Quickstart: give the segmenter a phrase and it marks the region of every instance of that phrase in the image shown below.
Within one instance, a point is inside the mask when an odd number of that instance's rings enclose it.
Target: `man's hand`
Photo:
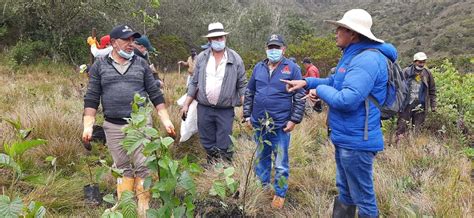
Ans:
[[[251,123],[250,118],[244,118],[242,122],[243,123],[245,123],[245,127],[250,130],[253,130],[253,127]]]
[[[308,99],[308,97],[311,102],[316,102],[316,101],[318,98],[317,94],[316,89],[311,89],[307,95],[302,98],[303,99]]]
[[[189,111],[189,106],[186,104],[185,103],[180,111],[180,117],[187,117],[188,109]]]
[[[92,140],[93,125],[95,121],[95,117],[86,115],[83,119],[84,124],[84,128],[82,136],[82,141],[86,144],[90,143],[91,138]]]
[[[184,63],[183,61],[178,61],[179,66],[180,65]]]
[[[174,126],[170,120],[168,119],[169,120],[165,120],[164,119],[163,124],[169,136],[173,138],[176,138],[176,134]]]
[[[87,43],[91,46],[96,46],[97,48],[98,43],[95,37],[94,38],[90,36],[87,38]]]
[[[296,124],[294,122],[290,121],[289,120],[286,126],[283,130],[283,131],[288,133],[289,132],[290,132],[294,129]]]
[[[289,92],[293,92],[299,89],[304,88],[307,84],[305,80],[286,80],[280,79],[280,81],[286,83],[287,91]]]

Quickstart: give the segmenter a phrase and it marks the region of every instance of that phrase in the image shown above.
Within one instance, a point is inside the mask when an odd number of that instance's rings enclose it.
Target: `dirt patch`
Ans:
[[[199,217],[241,217],[243,216],[242,211],[237,204],[226,202],[220,201],[219,199],[209,198],[195,203],[196,208],[195,211],[195,215]]]

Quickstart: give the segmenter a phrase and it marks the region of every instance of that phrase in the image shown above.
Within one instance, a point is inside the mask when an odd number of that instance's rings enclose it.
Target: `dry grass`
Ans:
[[[103,211],[104,207],[90,208],[83,203],[82,187],[89,183],[85,165],[81,160],[86,154],[79,140],[81,132],[82,98],[83,92],[80,84],[85,82],[83,77],[74,74],[66,67],[51,66],[26,68],[15,75],[0,65],[0,107],[1,115],[12,118],[19,117],[26,126],[34,128],[33,137],[48,139],[48,144],[28,152],[26,156],[33,164],[31,170],[47,174],[51,169],[43,159],[48,156],[58,157],[58,172],[56,178],[50,181],[47,186],[31,185],[28,189],[18,190],[23,199],[41,201],[47,206],[49,216],[80,216],[97,217]],[[416,137],[410,137],[397,146],[386,147],[385,151],[378,154],[375,163],[375,184],[378,202],[382,215],[392,217],[429,215],[439,217],[473,217],[474,188],[470,179],[471,163],[462,152],[458,142],[453,138],[440,139],[426,133]],[[271,193],[261,189],[252,172],[247,193],[247,202],[246,213],[251,216],[320,217],[329,217],[332,209],[332,201],[337,192],[335,181],[334,147],[327,141],[325,122],[325,113],[315,114],[306,117],[292,134],[290,150],[290,167],[289,192],[284,210],[278,211],[270,209]],[[237,138],[235,159],[232,165],[236,168],[235,179],[240,181],[240,199],[229,198],[223,200],[224,204],[241,206],[246,173],[250,166],[249,161],[255,149],[255,145],[250,136],[250,132],[242,128],[239,123],[235,121],[234,134]],[[165,75],[166,85],[164,89],[170,115],[175,126],[179,130],[180,120],[178,114],[179,108],[175,102],[185,91],[185,76],[174,73]],[[198,137],[194,136],[187,142],[174,146],[173,151],[176,157],[190,156],[192,160],[203,164],[205,155],[199,143]],[[207,195],[213,181],[218,177],[212,168],[197,177],[198,196],[199,201],[220,200]],[[12,132],[5,123],[0,123],[0,141],[8,141]],[[107,193],[113,192],[113,179],[101,182]],[[241,116],[241,108],[236,110],[236,116]],[[154,125],[159,127],[159,120],[154,118]],[[96,152],[92,155],[105,155],[106,151],[101,154]],[[207,211],[213,211],[211,206]]]

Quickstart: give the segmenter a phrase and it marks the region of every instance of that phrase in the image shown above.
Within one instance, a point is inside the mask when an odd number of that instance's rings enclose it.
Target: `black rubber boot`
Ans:
[[[355,217],[356,207],[355,205],[346,205],[341,202],[338,200],[338,196],[336,196],[334,202],[333,213],[332,217],[335,218],[353,218]]]

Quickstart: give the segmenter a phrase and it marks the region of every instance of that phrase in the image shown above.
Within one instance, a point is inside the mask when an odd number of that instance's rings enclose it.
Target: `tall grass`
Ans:
[[[19,72],[13,73],[0,65],[0,106],[1,116],[12,118],[19,117],[25,126],[34,128],[32,136],[49,140],[47,144],[29,152],[24,156],[32,163],[29,172],[42,173],[47,177],[54,174],[54,179],[48,180],[47,185],[21,183],[27,188],[18,188],[16,193],[26,200],[40,201],[44,203],[50,216],[85,216],[98,217],[106,206],[92,208],[83,203],[82,187],[90,182],[87,175],[85,157],[92,155],[91,159],[110,158],[102,146],[96,153],[86,153],[81,144],[80,137],[82,130],[82,97],[85,91],[80,87],[87,82],[81,75],[75,74],[66,66],[46,66],[21,68]],[[378,204],[383,216],[395,217],[418,216],[426,215],[440,217],[473,217],[474,188],[470,179],[471,162],[462,151],[458,137],[438,137],[431,132],[426,131],[417,136],[411,135],[398,145],[387,146],[385,150],[377,155],[375,162],[375,186]],[[290,149],[290,168],[289,189],[285,207],[282,211],[270,208],[271,191],[262,189],[253,174],[250,179],[247,195],[246,213],[251,216],[324,217],[331,216],[333,199],[337,194],[335,178],[334,146],[327,140],[325,121],[326,113],[315,113],[305,117],[292,133]],[[209,190],[213,182],[218,176],[212,167],[197,177],[197,184],[199,213],[210,213],[215,210],[224,211],[233,206],[241,206],[245,175],[249,167],[249,161],[256,146],[252,139],[251,133],[235,121],[234,134],[237,138],[235,158],[232,164],[236,168],[235,178],[241,182],[240,195],[237,199],[232,197],[222,200],[209,196]],[[169,112],[177,130],[180,126],[179,109],[175,102],[187,90],[184,86],[186,79],[184,74],[171,73],[161,76],[166,82],[164,89]],[[189,156],[191,160],[201,163],[205,163],[205,154],[199,142],[198,137],[194,136],[187,143],[175,144],[172,150],[176,157]],[[5,123],[0,123],[0,141],[9,142],[12,132]],[[48,156],[57,157],[58,172],[51,174],[51,168],[43,159]],[[100,182],[104,192],[112,194],[114,181],[110,178]],[[239,120],[242,113],[239,107],[235,112]],[[160,127],[160,122],[154,115],[154,125]],[[9,172],[2,169],[1,174]],[[8,187],[3,181],[0,185]],[[222,202],[216,204],[209,202]]]

